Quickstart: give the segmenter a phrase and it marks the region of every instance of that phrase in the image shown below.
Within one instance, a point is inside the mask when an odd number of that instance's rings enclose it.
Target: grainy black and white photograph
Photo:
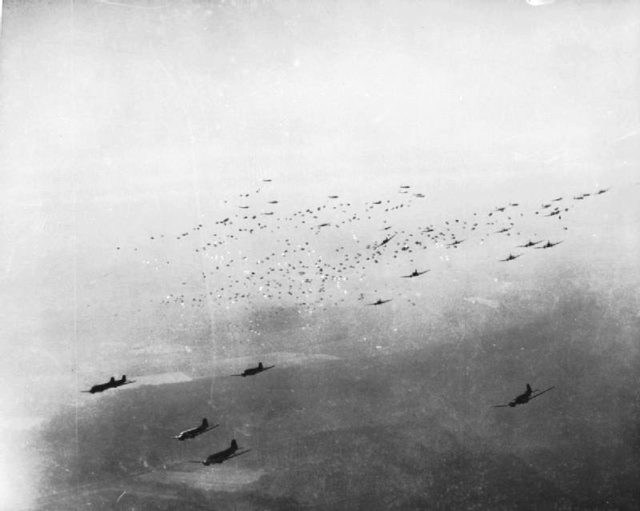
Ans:
[[[640,510],[640,3],[631,0],[7,0],[2,3],[0,67],[0,347],[0,509],[9,511],[152,510],[238,511],[357,510]]]

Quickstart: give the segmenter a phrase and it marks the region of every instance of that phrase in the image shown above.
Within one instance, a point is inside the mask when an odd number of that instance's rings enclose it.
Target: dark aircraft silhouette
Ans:
[[[386,300],[378,299],[376,302],[370,303],[366,305],[371,305],[375,306],[385,304],[383,303],[387,303],[391,301],[391,299]]]
[[[203,417],[202,423],[196,427],[182,432],[178,435],[171,438],[183,441],[192,438],[194,438],[219,426],[219,424],[209,426],[207,419]]]
[[[241,376],[243,377],[255,375],[272,368],[276,366],[275,365],[264,367],[262,363],[263,362],[259,362],[258,366],[253,368],[248,368],[243,371],[243,373],[237,374],[232,375],[235,376]]]
[[[555,388],[555,386],[550,387],[542,391],[537,390],[533,391],[528,383],[526,386],[526,391],[522,394],[518,396],[512,401],[507,404],[497,405],[492,406],[495,407],[514,407],[520,404],[525,404],[539,396]]]
[[[537,249],[545,249],[550,248],[559,244],[563,242],[561,241],[554,243],[547,241],[545,244],[534,248]]]
[[[521,256],[522,256],[522,254],[512,255],[514,254],[509,254],[509,256],[507,258],[499,260],[502,262],[506,262],[514,260]]]
[[[395,234],[391,236],[387,236],[383,241],[378,244],[375,248],[379,248],[385,245],[395,237],[396,236]]]
[[[126,376],[127,375],[123,375],[121,379],[116,381],[114,377],[110,378],[109,382],[92,386],[90,390],[81,391],[87,393],[99,393],[107,390],[112,388],[116,388],[128,384],[135,383],[136,380],[131,380],[127,381]]]
[[[205,460],[190,460],[190,462],[195,463],[201,463],[206,466],[213,464],[220,464],[233,458],[239,456],[248,452],[250,452],[250,448],[239,452],[239,448],[237,443],[234,438],[231,442],[230,447],[222,451],[220,451],[207,457]]]
[[[431,270],[426,270],[419,272],[418,271],[416,268],[411,274],[407,275],[401,276],[401,278],[412,278],[417,277],[421,275],[430,271]]]
[[[529,240],[526,244],[517,246],[520,248],[526,248],[534,246],[542,242],[542,240],[540,240],[536,242]]]

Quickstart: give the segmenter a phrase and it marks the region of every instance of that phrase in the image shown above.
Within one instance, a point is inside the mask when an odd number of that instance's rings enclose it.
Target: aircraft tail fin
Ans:
[[[263,363],[261,362],[260,361],[258,367],[261,369],[263,369]]]
[[[231,447],[235,449],[238,449],[238,445],[236,440],[234,439],[232,439],[231,443]]]
[[[527,391],[527,393],[532,393],[532,389],[530,385],[530,384],[527,383],[526,387]]]
[[[208,427],[208,422],[207,418],[203,418],[202,423],[202,427]]]

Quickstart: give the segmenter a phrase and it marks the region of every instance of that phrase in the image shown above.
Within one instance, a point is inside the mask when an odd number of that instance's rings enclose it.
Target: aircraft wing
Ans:
[[[494,405],[491,407],[509,407],[509,405],[507,404],[503,404],[499,405]]]
[[[219,424],[214,424],[216,425],[210,426],[207,428],[198,433],[198,435],[203,434],[216,428],[219,427]]]
[[[235,453],[227,458],[226,459],[225,461],[229,460],[236,457],[240,456],[247,453],[251,451],[251,449],[248,449],[243,451]]]
[[[555,386],[553,386],[541,391],[540,391],[532,396],[531,396],[530,400],[540,396],[541,395],[555,388]]]
[[[271,366],[263,367],[262,371],[266,371],[267,370],[275,367],[275,365],[273,365]]]

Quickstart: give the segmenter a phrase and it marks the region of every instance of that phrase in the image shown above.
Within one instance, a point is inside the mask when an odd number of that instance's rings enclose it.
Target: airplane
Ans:
[[[176,439],[182,441],[192,438],[194,438],[219,426],[219,423],[212,426],[209,426],[207,418],[203,418],[202,423],[198,426],[182,432],[178,435],[171,438]]]
[[[508,257],[499,261],[504,262],[506,262],[517,259],[519,257],[523,255],[521,254],[513,255],[510,253]]]
[[[254,368],[248,368],[243,371],[243,373],[237,374],[232,375],[235,376],[241,376],[243,377],[255,375],[272,368],[276,366],[275,365],[264,367],[262,363],[263,362],[259,362],[258,366]]]
[[[396,236],[395,234],[391,236],[388,236],[380,243],[374,248],[379,248],[385,245],[395,237]]]
[[[370,303],[366,305],[371,305],[375,306],[383,304],[391,301],[391,299],[386,300],[378,299],[376,302]]]
[[[206,466],[213,464],[220,464],[233,458],[244,454],[250,452],[250,448],[239,452],[238,453],[239,447],[235,439],[232,439],[230,447],[222,451],[220,451],[209,456],[204,460],[190,460],[191,463],[201,463]]]
[[[127,375],[123,375],[121,379],[116,381],[114,377],[110,378],[109,382],[106,383],[93,385],[90,390],[86,390],[81,392],[88,393],[99,393],[107,390],[111,388],[116,388],[128,384],[135,383],[136,380],[131,380],[127,381],[126,376]]]
[[[532,390],[530,385],[528,383],[526,386],[526,391],[522,394],[518,396],[512,401],[507,404],[497,405],[493,405],[493,407],[514,407],[520,404],[525,404],[539,396],[555,388],[555,386],[550,387],[542,391],[536,390]]]
[[[430,271],[430,269],[419,272],[418,271],[416,268],[411,274],[407,275],[401,276],[401,278],[410,278],[417,277],[421,275]]]
[[[535,242],[529,240],[526,244],[517,246],[520,248],[526,248],[534,246],[542,242],[542,240]]]
[[[550,248],[559,244],[563,242],[561,241],[554,243],[547,241],[546,244],[542,245],[543,246],[533,247],[536,249],[545,249]]]

